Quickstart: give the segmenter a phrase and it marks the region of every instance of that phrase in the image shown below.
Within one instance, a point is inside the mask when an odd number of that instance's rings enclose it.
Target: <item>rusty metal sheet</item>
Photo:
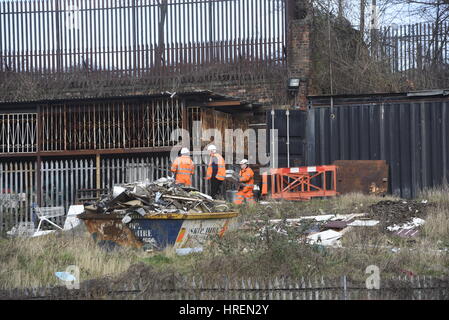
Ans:
[[[133,220],[125,225],[122,221],[122,216],[115,214],[102,214],[84,213],[77,216],[83,220],[89,232],[98,240],[112,242],[118,245],[122,246],[139,248],[145,245],[149,245],[153,248],[159,250],[171,245],[176,248],[193,247],[204,245],[213,237],[217,236],[221,236],[228,230],[234,228],[234,218],[238,215],[237,212],[215,212],[217,213],[195,214],[177,214],[147,215],[144,217],[137,215],[130,215]]]
[[[121,246],[128,246],[132,247],[139,248],[143,246],[143,242],[137,238],[132,230],[122,223],[120,219],[83,219],[84,222],[89,232],[96,240],[111,241]]]
[[[388,191],[388,166],[385,160],[337,160],[332,163],[337,166],[337,191],[341,194],[353,192],[361,192],[365,194],[385,195]]]
[[[339,229],[339,230],[343,229],[347,227],[349,223],[350,223],[355,219],[352,219],[348,221],[333,221],[327,222],[324,226],[325,229]]]

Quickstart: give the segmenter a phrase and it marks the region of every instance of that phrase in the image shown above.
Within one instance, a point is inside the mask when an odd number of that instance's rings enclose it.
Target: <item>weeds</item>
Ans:
[[[430,190],[420,196],[435,204],[428,211],[421,235],[411,241],[392,236],[375,227],[368,228],[358,227],[346,233],[342,239],[342,248],[331,248],[303,243],[305,232],[311,225],[292,226],[284,222],[274,227],[269,223],[269,219],[286,219],[309,215],[336,213],[345,214],[363,212],[372,204],[382,200],[397,200],[391,197],[364,196],[359,194],[351,194],[324,200],[318,199],[306,202],[287,202],[283,201],[243,206],[234,208],[240,211],[239,222],[258,220],[258,231],[248,230],[229,231],[221,238],[217,237],[200,253],[178,256],[174,248],[169,247],[162,251],[151,253],[124,248],[110,252],[100,249],[92,240],[87,232],[76,234],[56,234],[30,239],[0,240],[0,288],[47,286],[59,284],[53,272],[64,271],[71,263],[79,266],[82,280],[119,276],[125,278],[132,268],[140,263],[150,267],[156,272],[172,272],[202,276],[209,279],[226,276],[231,277],[309,277],[320,276],[333,278],[345,275],[362,280],[366,279],[365,268],[370,265],[379,266],[382,276],[411,274],[445,276],[449,275],[449,255],[441,249],[449,248],[449,195],[444,191]]]

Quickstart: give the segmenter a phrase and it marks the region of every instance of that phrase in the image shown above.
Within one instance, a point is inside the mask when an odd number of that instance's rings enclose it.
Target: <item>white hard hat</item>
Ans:
[[[209,145],[207,149],[209,151],[216,151],[217,149],[215,145]]]
[[[240,164],[248,164],[248,160],[246,159],[242,159],[240,162]]]
[[[185,147],[181,149],[181,153],[182,155],[186,154],[190,154],[188,153],[190,152],[188,148]]]

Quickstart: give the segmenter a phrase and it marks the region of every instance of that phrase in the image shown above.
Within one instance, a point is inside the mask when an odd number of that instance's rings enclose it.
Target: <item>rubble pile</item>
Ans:
[[[114,187],[112,194],[105,196],[100,200],[92,203],[86,203],[85,208],[86,212],[90,213],[126,215],[136,213],[142,216],[159,214],[176,213],[186,214],[189,213],[198,213],[221,212],[228,210],[226,205],[220,202],[212,200],[214,199],[208,195],[200,192],[197,189],[176,184],[174,178],[161,178],[153,182],[146,181],[126,184]]]
[[[401,200],[397,201],[385,200],[374,204],[369,207],[370,212],[368,216],[373,219],[376,219],[380,221],[381,230],[385,230],[389,226],[396,224],[400,224],[405,223],[410,221],[414,218],[422,218],[426,217],[427,209],[432,205],[425,200],[421,201],[417,200]]]

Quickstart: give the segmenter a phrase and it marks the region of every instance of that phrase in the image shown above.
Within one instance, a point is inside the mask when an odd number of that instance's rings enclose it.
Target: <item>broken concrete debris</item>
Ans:
[[[307,236],[307,243],[314,244],[320,244],[326,246],[341,245],[338,241],[342,236],[343,235],[339,232],[330,229],[325,231],[324,231],[311,234],[311,235]]]
[[[388,227],[386,228],[390,231],[397,231],[402,229],[407,230],[413,229],[422,225],[425,223],[425,220],[418,218],[414,217],[412,220],[403,224],[399,225],[396,224]]]
[[[421,226],[425,223],[425,220],[415,217],[410,221],[402,224],[395,224],[386,228],[390,231],[394,233],[393,234],[402,238],[412,238],[418,236],[420,231],[419,228]]]
[[[425,218],[427,209],[433,205],[427,201],[411,200],[401,200],[395,201],[389,200],[385,200],[376,203],[370,206],[369,209],[370,213],[369,213],[368,217],[372,219],[379,220],[381,229],[385,231],[389,231],[386,227],[397,224],[401,224],[410,220],[414,217]]]
[[[290,230],[293,228],[298,232],[298,241],[310,244],[314,244],[326,246],[341,246],[340,239],[350,228],[349,224],[357,218],[365,216],[365,213],[355,213],[357,214],[337,215],[333,214],[313,216],[303,216],[299,218],[289,219],[273,219],[266,222],[262,221],[262,220],[250,221],[242,225],[240,229],[249,230],[256,230],[259,237],[263,240],[266,235],[267,231],[273,231],[283,235],[288,235]]]
[[[215,200],[208,195],[200,192],[196,188],[176,184],[174,178],[161,178],[153,182],[148,180],[116,186],[112,189],[112,194],[105,196],[98,201],[91,203],[85,203],[85,207],[86,213],[110,214],[112,213],[124,216],[122,222],[126,224],[132,220],[130,214],[139,214],[140,216],[161,214],[180,213],[178,214],[199,213],[224,212],[229,210],[227,205]]]
[[[425,219],[419,218],[425,216],[427,208],[432,205],[426,200],[415,201],[413,200],[401,200],[397,201],[385,200],[369,206],[369,212],[345,215],[327,214],[320,210],[321,215],[309,216],[303,216],[292,219],[273,219],[265,222],[261,221],[251,221],[244,224],[241,229],[257,230],[260,237],[262,238],[266,236],[266,231],[271,230],[286,235],[291,235],[292,230],[300,235],[297,240],[312,244],[320,244],[326,246],[340,246],[340,240],[343,235],[354,228],[365,227],[375,227],[384,232],[388,232],[393,235],[405,238],[417,237],[420,227],[425,223]]]
[[[370,227],[375,226],[379,224],[379,221],[377,220],[354,220],[354,221],[348,224],[348,226],[353,226]]]

